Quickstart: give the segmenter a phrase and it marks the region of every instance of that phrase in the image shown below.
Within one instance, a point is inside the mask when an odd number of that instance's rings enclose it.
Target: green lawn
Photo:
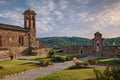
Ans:
[[[47,57],[45,56],[31,56],[26,58],[29,60],[36,60],[47,59]]]
[[[72,61],[73,57],[79,58],[86,57],[84,55],[78,54],[67,54],[63,53],[65,54],[59,54],[57,55],[64,56],[69,56]]]
[[[4,76],[13,74],[25,71],[36,68],[38,68],[38,66],[32,63],[25,62],[15,61],[0,61],[0,78],[4,77]],[[2,68],[3,66],[3,70]]]
[[[26,57],[22,57],[17,59],[24,60],[37,60],[46,59],[50,59],[45,56],[28,56]]]
[[[99,63],[99,64],[106,65],[107,64],[113,66],[120,66],[120,59],[116,58],[99,58],[97,59]]]
[[[67,70],[63,70],[49,75],[42,78],[36,79],[39,80],[95,80],[95,75],[92,68],[88,69],[81,69]]]

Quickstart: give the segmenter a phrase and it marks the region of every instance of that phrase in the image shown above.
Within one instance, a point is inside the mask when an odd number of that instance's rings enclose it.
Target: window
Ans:
[[[27,18],[26,22],[26,26],[28,29],[29,25],[29,20]]]
[[[24,45],[24,37],[23,36],[19,36],[18,41],[20,46],[21,44],[21,46]]]
[[[2,36],[0,34],[0,46],[2,46]]]

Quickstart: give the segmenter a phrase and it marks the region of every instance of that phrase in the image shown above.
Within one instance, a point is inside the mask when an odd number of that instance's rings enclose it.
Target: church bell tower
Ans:
[[[30,32],[31,38],[32,36],[35,40],[36,38],[36,15],[35,11],[34,11],[30,9],[27,10],[23,13],[24,17],[24,28],[31,31]]]
[[[102,52],[103,52],[104,44],[104,39],[102,38],[102,34],[98,32],[97,31],[94,35],[94,39],[93,37],[92,42],[93,52],[98,53],[100,53],[96,55],[103,55]]]
[[[28,33],[29,37],[29,47],[35,47],[36,45],[36,15],[35,11],[31,10],[32,9],[28,9],[23,13],[24,17],[24,28],[28,30],[29,30],[29,35]]]

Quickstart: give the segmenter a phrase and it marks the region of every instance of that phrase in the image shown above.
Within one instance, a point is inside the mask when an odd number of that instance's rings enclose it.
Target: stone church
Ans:
[[[9,53],[13,53],[17,56],[28,55],[39,55],[47,53],[50,49],[50,47],[46,47],[42,48],[39,42],[40,41],[36,39],[36,15],[35,11],[34,11],[30,9],[27,10],[23,13],[24,17],[24,28],[23,28],[19,26],[6,24],[0,23],[0,58],[7,58],[9,55]]]
[[[94,35],[94,38],[92,40],[92,45],[88,46],[87,45],[85,46],[70,46],[66,47],[64,52],[68,53],[72,53],[73,55],[73,53],[78,54],[89,55],[93,55],[96,56],[94,55],[98,56],[111,57],[116,57],[117,55],[117,47],[119,46],[105,46],[104,43],[104,38],[102,38],[102,34],[98,32],[97,31]]]

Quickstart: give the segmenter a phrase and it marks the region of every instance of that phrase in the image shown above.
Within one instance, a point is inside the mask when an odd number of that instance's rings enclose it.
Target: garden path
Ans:
[[[43,77],[52,73],[62,70],[66,69],[72,65],[74,65],[73,61],[65,61],[67,62],[56,63],[52,63],[54,64],[47,67],[44,67],[36,69],[29,71],[24,72],[11,76],[7,77],[3,79],[0,79],[1,80],[34,80],[38,78]],[[97,58],[99,57],[89,56],[88,57],[80,58],[77,60],[84,61],[85,61],[91,58]],[[104,66],[99,66],[93,65],[90,67],[106,67]],[[36,63],[38,62],[32,61],[30,61]],[[25,61],[27,60],[22,60]],[[28,62],[30,62],[29,60]]]
[[[54,63],[54,65],[51,65],[47,67],[44,67],[36,69],[29,71],[23,72],[16,75],[7,77],[3,79],[0,79],[1,80],[34,80],[38,78],[43,77],[50,74],[61,70],[66,69],[70,66],[74,64],[73,63],[72,61],[67,61],[69,62],[59,63]]]

